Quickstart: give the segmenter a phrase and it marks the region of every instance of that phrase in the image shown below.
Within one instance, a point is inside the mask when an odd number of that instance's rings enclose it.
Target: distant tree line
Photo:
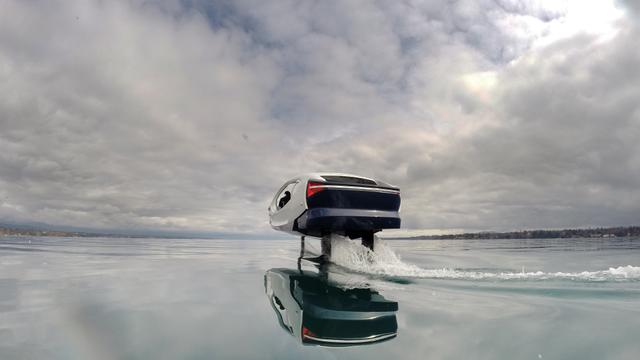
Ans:
[[[83,232],[62,231],[54,230],[26,229],[7,227],[0,226],[0,236],[32,236],[36,237],[41,236],[66,237],[110,237],[115,236],[110,234],[103,234]]]
[[[82,231],[72,231],[56,230],[44,228],[28,226],[21,227],[17,226],[9,226],[0,224],[0,236],[15,236],[38,237],[94,237],[117,238],[155,238],[178,239],[200,239],[209,238],[213,239],[218,237],[214,235],[185,233],[153,233],[147,234],[125,233],[115,233],[95,231],[96,232]]]
[[[39,229],[23,228],[0,226],[0,236],[17,236],[40,237],[103,237],[134,238],[145,238],[150,236],[131,234],[115,234],[104,232],[91,232],[69,231]],[[153,236],[157,238],[162,236]]]
[[[432,239],[437,240],[460,239],[540,239],[563,238],[597,238],[620,237],[640,237],[640,226],[631,226],[627,227],[592,228],[582,229],[543,230],[528,230],[508,232],[486,232],[440,235],[428,235],[404,238],[402,239]]]

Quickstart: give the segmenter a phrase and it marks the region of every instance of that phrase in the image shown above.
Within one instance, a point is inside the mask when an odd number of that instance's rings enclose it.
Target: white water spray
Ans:
[[[385,276],[409,277],[431,279],[489,280],[562,280],[596,282],[615,281],[640,281],[640,267],[629,265],[609,268],[605,270],[574,272],[525,272],[524,268],[519,272],[493,272],[471,271],[460,269],[443,268],[439,269],[424,269],[412,264],[405,263],[382,239],[375,237],[374,252],[361,245],[358,240],[351,240],[338,235],[332,235],[332,250],[331,261],[338,265],[356,272]]]

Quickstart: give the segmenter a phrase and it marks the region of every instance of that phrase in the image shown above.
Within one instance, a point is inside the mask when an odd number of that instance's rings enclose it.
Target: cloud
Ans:
[[[637,222],[640,157],[636,141],[639,132],[637,50],[629,45],[638,34],[635,18],[610,4],[600,34],[581,30],[572,6],[551,2],[489,1],[446,4],[431,2],[168,1],[155,2],[127,1],[3,2],[0,17],[0,219],[105,228],[182,229],[213,231],[267,231],[266,205],[281,182],[298,173],[316,170],[335,170],[381,177],[402,186],[404,223],[411,228],[460,228],[464,229],[627,224]]]

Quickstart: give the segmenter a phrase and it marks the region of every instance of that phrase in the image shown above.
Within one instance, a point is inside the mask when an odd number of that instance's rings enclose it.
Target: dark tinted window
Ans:
[[[367,179],[354,177],[344,176],[322,176],[323,180],[324,179],[328,182],[336,182],[345,184],[366,185],[377,185],[375,181]]]
[[[297,181],[285,185],[276,196],[273,203],[274,208],[278,210],[285,206],[290,200],[294,189],[297,183]]]

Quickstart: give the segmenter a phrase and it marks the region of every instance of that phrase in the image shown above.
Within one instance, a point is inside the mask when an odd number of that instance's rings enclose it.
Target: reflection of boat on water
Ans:
[[[302,343],[329,346],[346,346],[376,343],[394,338],[397,334],[397,323],[395,313],[398,309],[398,302],[387,300],[372,289],[343,289],[329,284],[318,274],[308,271],[288,269],[271,269],[265,273],[265,291],[282,327],[293,336],[300,339]]]

